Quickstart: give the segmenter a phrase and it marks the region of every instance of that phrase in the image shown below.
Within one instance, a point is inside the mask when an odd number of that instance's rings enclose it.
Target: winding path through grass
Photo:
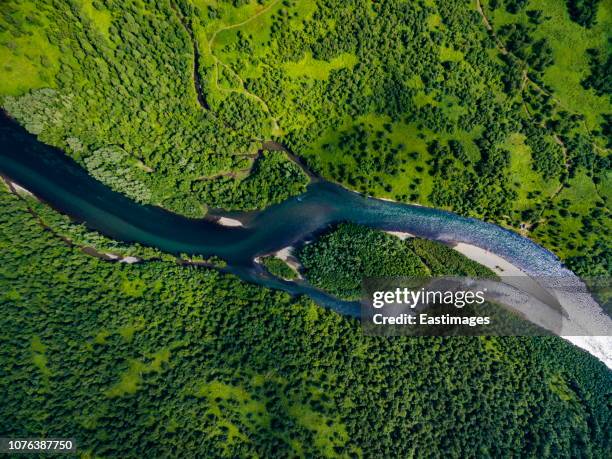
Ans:
[[[253,20],[271,10],[281,0],[275,0],[252,16],[240,22],[222,27],[216,30],[212,35],[208,41],[208,50],[215,63],[215,79],[214,83],[217,90],[228,93],[240,93],[258,102],[264,111],[269,117],[272,124],[272,134],[276,134],[280,132],[280,128],[277,121],[277,118],[273,116],[271,111],[268,105],[262,98],[246,89],[244,80],[230,66],[219,59],[213,52],[214,42],[218,34],[224,31],[242,27]],[[229,71],[240,83],[241,89],[222,88],[219,84],[219,64]]]

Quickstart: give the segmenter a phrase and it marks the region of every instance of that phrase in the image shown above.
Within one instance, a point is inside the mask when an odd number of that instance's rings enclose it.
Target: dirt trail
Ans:
[[[281,131],[277,121],[266,102],[259,96],[247,90],[244,80],[227,64],[220,60],[213,52],[214,42],[218,34],[224,31],[229,30],[243,26],[272,9],[281,0],[275,0],[252,16],[240,22],[219,28],[212,35],[208,42],[208,50],[215,63],[215,86],[218,91],[229,93],[241,93],[250,98],[258,102],[261,106],[264,112],[269,116],[272,126],[272,132],[275,133]],[[229,71],[240,83],[241,89],[223,88],[219,85],[219,64]]]
[[[281,0],[275,0],[254,15],[240,22],[220,28],[214,32],[209,41],[209,49],[212,48],[212,45],[217,35],[222,31],[240,27],[244,25],[270,10],[273,6],[277,4]]]
[[[491,26],[489,21],[484,12],[481,5],[480,0],[476,0],[476,8],[482,18],[486,28],[489,30],[492,30],[492,26]]]
[[[483,9],[480,0],[476,0],[476,9],[481,16],[486,29],[490,31],[501,53],[505,55],[509,53],[497,37],[490,22]]]

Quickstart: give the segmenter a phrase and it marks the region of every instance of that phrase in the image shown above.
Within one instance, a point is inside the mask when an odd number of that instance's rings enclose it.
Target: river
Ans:
[[[210,219],[191,219],[174,214],[154,206],[141,205],[112,190],[94,179],[60,150],[42,143],[3,113],[0,117],[0,171],[60,211],[104,234],[118,240],[152,246],[168,252],[219,256],[228,262],[227,270],[247,281],[297,294],[306,294],[320,304],[347,315],[359,315],[359,304],[340,301],[303,283],[283,281],[269,276],[253,261],[255,257],[300,243],[336,222],[349,221],[380,229],[405,232],[446,243],[464,243],[476,246],[498,255],[532,277],[554,277],[579,282],[576,276],[568,270],[554,254],[530,240],[499,226],[441,210],[369,198],[322,180],[311,183],[305,193],[259,212],[217,214],[238,219],[244,223],[244,227],[227,227],[219,225]],[[597,304],[590,306],[594,313],[601,314]]]

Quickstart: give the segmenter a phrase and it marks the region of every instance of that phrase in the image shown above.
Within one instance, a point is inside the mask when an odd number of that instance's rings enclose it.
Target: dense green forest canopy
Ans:
[[[611,12],[609,0],[424,0],[418,1],[310,0],[5,0],[0,3],[0,106],[44,142],[61,147],[99,180],[139,202],[156,204],[188,216],[203,216],[208,206],[232,209],[258,209],[302,192],[309,178],[284,152],[263,150],[264,140],[275,140],[287,146],[319,174],[366,194],[446,208],[494,221],[524,232],[558,253],[580,274],[610,274],[611,265],[609,209],[612,122],[609,79]],[[300,456],[409,457],[415,455],[609,457],[611,374],[602,363],[558,338],[380,338],[364,336],[356,321],[319,308],[309,300],[250,285],[208,267],[222,262],[185,254],[179,258],[148,247],[118,243],[76,224],[31,197],[17,195],[0,185],[0,431],[3,436],[75,437],[80,451],[103,457],[183,456],[238,457]],[[385,266],[390,274],[482,270],[445,246],[417,239],[404,242],[386,234],[343,224],[304,249],[300,257],[310,281],[344,297],[354,296],[357,278]],[[280,276],[286,267],[268,259],[266,268]],[[132,264],[107,261],[132,256],[143,262]],[[372,253],[369,242],[385,249]]]
[[[274,256],[264,256],[260,261],[265,267],[268,272],[273,275],[287,280],[292,280],[297,279],[298,273],[283,260]]]
[[[156,204],[189,216],[202,216],[208,206],[241,209],[260,208],[302,191],[308,179],[282,152],[261,152],[262,140],[277,139],[325,177],[367,194],[440,207],[504,224],[531,237],[562,256],[575,269],[591,275],[610,274],[610,240],[602,235],[611,233],[609,209],[612,120],[610,82],[612,11],[609,0],[435,0],[374,2],[367,0],[229,0],[120,0],[6,0],[0,8],[0,53],[5,77],[0,83],[1,106],[44,141],[61,147],[100,180],[138,201]]]
[[[83,252],[82,243],[103,252],[110,242],[68,221],[26,196],[18,197],[2,185],[0,192],[0,395],[0,434],[11,437],[75,437],[80,452],[91,457],[182,457],[200,455],[208,457],[349,456],[353,457],[468,456],[606,457],[611,447],[609,433],[611,372],[599,361],[558,338],[380,338],[364,336],[357,321],[323,309],[304,299],[250,285],[208,268],[182,265],[138,247],[117,248],[151,260],[135,264],[109,262]]]
[[[355,300],[362,296],[362,279],[366,277],[388,278],[399,277],[421,277],[443,275],[477,277],[496,277],[493,272],[439,242],[417,238],[400,239],[398,236],[351,223],[344,223],[330,230],[315,241],[302,247],[298,254],[298,258],[304,269],[305,276],[312,284],[341,298]]]

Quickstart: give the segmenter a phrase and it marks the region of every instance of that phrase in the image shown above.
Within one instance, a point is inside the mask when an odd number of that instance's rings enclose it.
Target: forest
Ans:
[[[344,299],[355,300],[362,297],[362,278],[422,277],[441,275],[475,277],[497,277],[493,272],[441,243],[419,238],[409,238],[403,240],[396,236],[382,231],[350,223],[343,223],[331,229],[311,243],[304,245],[298,253],[298,259],[304,269],[305,277],[315,286]]]
[[[179,264],[170,256],[132,264],[109,262],[92,255],[67,238],[77,226],[48,209],[42,223],[29,198],[11,193],[3,184],[0,190],[0,245],[3,262],[0,268],[0,431],[4,437],[73,436],[83,457],[180,457],[199,455],[210,457],[367,457],[450,456],[607,457],[611,446],[609,433],[611,372],[600,362],[559,338],[481,337],[388,338],[364,336],[358,321],[321,308],[308,299],[257,287],[208,267]],[[80,233],[94,248],[98,237]]]

